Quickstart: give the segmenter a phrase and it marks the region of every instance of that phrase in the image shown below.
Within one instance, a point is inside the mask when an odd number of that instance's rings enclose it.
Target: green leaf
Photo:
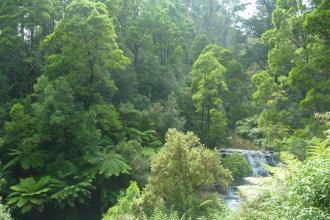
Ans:
[[[35,179],[31,177],[23,179],[21,179],[19,184],[10,187],[11,191],[8,200],[7,204],[11,206],[16,205],[21,211],[23,213],[27,212],[34,208],[41,210],[43,209],[43,205],[49,198],[49,193],[52,189],[49,186],[51,181],[51,177],[45,176],[36,181]]]
[[[129,173],[130,169],[131,169],[129,165],[124,162],[124,158],[120,155],[116,153],[115,152],[115,151],[99,147],[93,154],[88,155],[88,156],[87,160],[94,166],[94,170],[99,174],[103,175],[106,177],[117,176],[122,173]]]
[[[23,198],[19,199],[19,200],[16,205],[17,205],[18,208],[20,208],[24,206],[25,204],[29,202],[29,200]]]

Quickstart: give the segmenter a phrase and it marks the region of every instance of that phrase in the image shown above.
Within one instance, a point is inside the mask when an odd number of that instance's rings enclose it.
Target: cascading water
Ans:
[[[233,210],[237,210],[239,208],[240,204],[240,198],[237,194],[237,190],[234,186],[230,186],[228,190],[227,191],[226,196],[225,194],[224,199],[226,203],[229,208],[229,209]]]
[[[243,155],[247,160],[252,168],[252,172],[250,176],[251,177],[265,177],[270,175],[267,170],[262,167],[262,164],[266,164],[271,166],[275,166],[277,163],[276,156],[275,152],[267,151],[246,150],[240,149],[223,149],[220,151],[223,158],[228,156],[234,153],[238,153]],[[232,186],[228,189],[227,193],[224,198],[226,203],[230,209],[235,210],[239,209],[240,203],[240,198],[237,194],[237,188],[233,186]]]

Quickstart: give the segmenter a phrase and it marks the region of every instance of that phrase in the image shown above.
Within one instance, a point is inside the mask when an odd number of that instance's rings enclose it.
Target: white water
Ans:
[[[237,194],[237,189],[233,186],[231,186],[227,191],[226,196],[225,194],[224,199],[228,207],[232,210],[237,210],[239,208],[240,204],[240,199],[238,195]]]
[[[275,166],[277,164],[276,157],[275,153],[270,151],[258,151],[254,150],[232,149],[222,149],[221,152],[221,156],[224,157],[234,153],[239,153],[243,155],[247,160],[252,168],[252,173],[249,175],[252,177],[260,177],[260,178],[264,177],[269,176],[269,174],[267,170],[262,167],[262,164],[266,164],[271,166]],[[224,197],[226,203],[231,210],[238,210],[240,206],[241,200],[237,193],[237,189],[234,185],[228,189],[228,190],[225,196]]]

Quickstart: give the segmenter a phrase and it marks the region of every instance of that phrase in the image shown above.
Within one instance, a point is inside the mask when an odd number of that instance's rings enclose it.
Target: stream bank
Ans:
[[[271,151],[248,150],[244,149],[233,149],[221,149],[220,151],[222,159],[234,153],[238,153],[244,156],[252,168],[252,172],[248,177],[244,178],[240,184],[231,186],[227,191],[226,195],[224,197],[226,203],[229,209],[236,212],[239,208],[243,200],[241,195],[244,194],[244,198],[252,199],[256,197],[262,193],[262,189],[261,185],[263,185],[271,179],[269,172],[261,164],[266,164],[273,167],[277,165],[278,161],[275,152]]]

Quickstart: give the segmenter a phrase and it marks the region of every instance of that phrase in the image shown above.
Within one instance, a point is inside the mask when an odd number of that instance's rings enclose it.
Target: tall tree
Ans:
[[[101,195],[107,193],[101,188],[92,195],[93,190],[97,184],[102,184],[110,177],[117,176],[121,173],[128,173],[130,168],[123,156],[116,151],[115,146],[119,141],[122,125],[119,119],[119,115],[111,102],[116,87],[111,77],[111,72],[123,69],[129,62],[117,45],[114,27],[104,4],[90,1],[72,1],[67,8],[64,18],[57,24],[55,31],[44,40],[42,47],[46,54],[47,63],[44,74],[39,78],[32,95],[26,99],[24,105],[18,104],[14,105],[10,113],[11,119],[5,125],[4,146],[0,149],[7,154],[4,161],[6,170],[13,172],[11,184],[17,184],[17,187],[12,187],[9,196],[9,204],[18,207],[22,213],[29,211],[28,217],[35,217],[33,210],[41,210],[45,207],[53,207],[49,210],[66,209],[65,217],[70,219],[79,218],[79,207],[92,198],[96,201],[96,213],[100,214],[102,206]],[[30,176],[17,183],[18,179],[23,176]],[[20,137],[14,134],[20,132]]]
[[[62,12],[59,1],[55,0],[48,1],[32,0],[25,1],[8,0],[1,2],[0,11],[0,28],[1,32],[0,45],[0,58],[2,61],[0,64],[1,73],[11,86],[7,94],[14,98],[21,98],[30,93],[37,77],[41,74],[42,68],[42,63],[41,61],[42,55],[39,50],[40,42],[49,34],[54,30],[56,20],[61,18]]]
[[[227,86],[225,82],[225,75],[227,70],[224,66],[220,64],[212,51],[205,50],[207,51],[203,52],[195,62],[193,66],[192,73],[192,80],[193,100],[195,104],[196,111],[200,114],[200,133],[202,141],[207,145],[209,144],[209,137],[210,125],[213,123],[222,123],[225,127],[227,122],[223,116],[222,117],[223,120],[215,122],[212,119],[216,113],[220,114],[224,114],[223,107],[223,102],[221,98],[222,93],[227,90]],[[224,143],[226,139],[226,134],[219,134],[219,136],[222,136]]]
[[[307,8],[307,6],[298,1],[277,1],[276,9],[273,13],[273,22],[274,28],[264,33],[263,38],[271,47],[268,56],[269,69],[254,76],[254,81],[258,87],[255,96],[259,101],[263,101],[264,109],[261,115],[259,123],[261,127],[263,127],[268,138],[268,144],[274,146],[279,144],[285,136],[290,135],[307,136],[320,135],[319,124],[313,117],[314,112],[323,112],[329,109],[330,104],[329,99],[329,67],[326,61],[329,51],[329,44],[323,34],[327,31],[328,25],[324,26],[321,32],[314,32],[314,26],[311,26],[313,19],[319,16],[327,16],[325,12],[329,6],[323,1],[317,1],[312,4],[312,9]]]
[[[272,20],[272,13],[275,8],[275,0],[256,0],[256,11],[254,15],[250,18],[243,21],[243,25],[246,29],[247,41],[247,45],[245,49],[245,53],[242,60],[245,65],[249,67],[253,67],[257,64],[257,68],[262,70],[266,69],[268,64],[267,61],[267,57],[269,46],[263,42],[261,38],[262,34],[273,27]]]

